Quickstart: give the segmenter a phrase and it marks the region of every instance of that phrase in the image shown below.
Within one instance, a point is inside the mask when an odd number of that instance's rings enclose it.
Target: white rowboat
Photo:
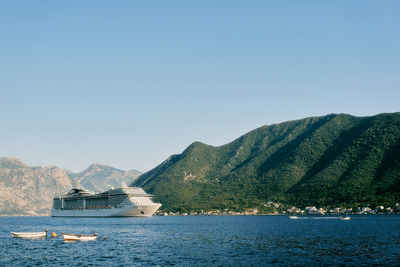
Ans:
[[[96,240],[97,238],[97,234],[91,235],[79,235],[63,233],[62,234],[64,241],[87,241]]]
[[[46,238],[47,234],[47,231],[43,231],[45,232],[11,232],[14,238]]]

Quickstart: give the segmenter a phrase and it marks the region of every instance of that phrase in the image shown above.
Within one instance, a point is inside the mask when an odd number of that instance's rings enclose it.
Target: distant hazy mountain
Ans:
[[[389,203],[400,202],[400,112],[367,117],[358,117],[342,114],[333,114],[321,117],[315,117],[260,127],[223,146],[215,147],[198,142],[193,143],[181,154],[171,156],[164,162],[150,171],[140,176],[132,185],[141,186],[163,204],[163,208],[177,210],[224,209],[240,209],[256,207],[262,207],[262,203],[271,200],[302,206],[307,205],[341,205],[359,203]]]
[[[84,188],[93,191],[104,191],[112,187],[120,187],[122,182],[128,184],[135,180],[141,173],[135,170],[125,171],[120,170],[107,166],[98,164],[94,164],[84,171],[80,173],[75,174],[61,168],[53,167],[31,167],[27,166],[17,159],[11,158],[0,158],[0,215],[44,215],[49,214],[54,196],[62,194],[74,187]]]
[[[134,180],[142,173],[136,170],[124,171],[109,166],[98,164],[91,164],[87,169],[80,173],[74,174],[70,174],[70,177],[78,184],[91,191],[103,191],[108,189],[112,187],[121,187],[121,183],[123,182],[128,185],[134,181]]]

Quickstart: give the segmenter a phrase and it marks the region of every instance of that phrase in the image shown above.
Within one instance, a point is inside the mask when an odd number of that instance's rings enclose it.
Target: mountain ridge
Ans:
[[[92,191],[105,191],[112,187],[119,187],[123,182],[129,184],[137,178],[140,172],[135,170],[125,171],[121,170],[102,164],[93,164],[83,171],[79,173],[74,173],[68,170],[52,166],[47,166],[43,167],[39,166],[31,167],[26,165],[16,158],[4,157],[0,159],[0,215],[49,215],[52,204],[53,197],[64,193],[75,187],[86,189]]]
[[[180,154],[174,155],[153,169],[141,175],[132,185],[143,187],[151,193],[162,203],[164,208],[181,211],[217,208],[242,209],[260,206],[270,200],[296,205],[348,205],[359,202],[390,201],[399,201],[400,190],[398,185],[400,178],[399,153],[396,149],[400,143],[400,113],[383,113],[374,116],[358,117],[346,114],[329,114],[325,116],[313,117],[258,127],[228,143],[217,147],[195,142],[189,146]],[[336,185],[340,190],[335,190]]]

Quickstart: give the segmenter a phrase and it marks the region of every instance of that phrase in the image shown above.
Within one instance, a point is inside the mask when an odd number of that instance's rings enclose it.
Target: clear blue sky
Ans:
[[[361,116],[400,111],[400,1],[106,1],[0,1],[0,156],[17,157],[29,165],[54,165],[80,172],[93,162],[103,163],[122,169],[150,170],[171,155],[180,153],[195,140],[214,145],[225,144],[253,129],[263,125],[331,113],[348,113]]]

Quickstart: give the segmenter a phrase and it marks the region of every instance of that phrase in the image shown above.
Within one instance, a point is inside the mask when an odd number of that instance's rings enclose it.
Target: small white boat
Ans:
[[[293,219],[299,219],[299,217],[297,216],[291,216],[288,218]]]
[[[62,234],[64,241],[87,241],[96,240],[98,235],[97,234],[89,235],[80,235],[72,234],[62,233]]]
[[[47,234],[47,230],[43,232],[11,232],[14,238],[46,238]]]
[[[350,217],[348,216],[344,217],[339,217],[340,220],[350,220]]]

